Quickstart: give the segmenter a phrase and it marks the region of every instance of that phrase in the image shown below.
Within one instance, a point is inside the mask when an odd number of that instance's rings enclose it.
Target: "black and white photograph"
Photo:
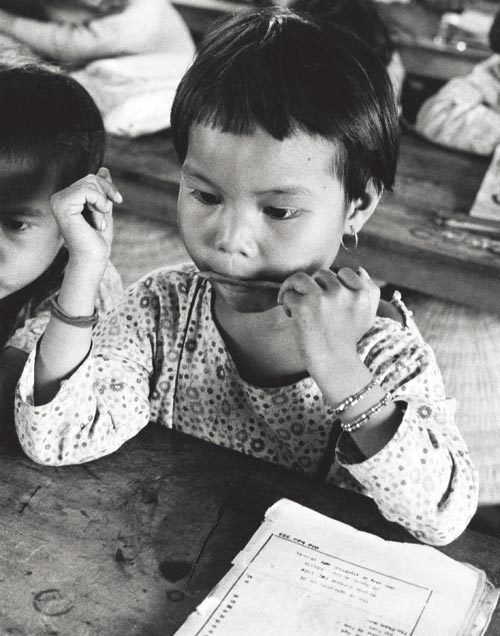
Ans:
[[[0,0],[0,636],[500,636],[500,0]]]

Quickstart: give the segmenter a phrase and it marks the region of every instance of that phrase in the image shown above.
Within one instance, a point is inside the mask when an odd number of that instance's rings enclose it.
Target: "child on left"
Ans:
[[[63,75],[41,68],[31,66],[17,69],[0,68],[0,244],[0,421],[4,426],[13,420],[14,389],[28,355],[49,322],[51,303],[59,289],[65,272],[69,275],[71,266],[61,232],[52,213],[52,196],[74,182],[72,202],[76,209],[83,202],[88,204],[89,219],[97,227],[103,227],[102,220],[109,210],[111,194],[114,202],[120,202],[107,169],[100,168],[106,143],[102,119],[91,97],[77,82]],[[106,312],[118,302],[123,292],[120,276],[110,263],[106,268],[96,299],[97,312]],[[111,243],[112,225],[108,223],[100,232],[101,240],[108,250]],[[80,216],[81,206],[77,214],[90,231],[90,225]]]

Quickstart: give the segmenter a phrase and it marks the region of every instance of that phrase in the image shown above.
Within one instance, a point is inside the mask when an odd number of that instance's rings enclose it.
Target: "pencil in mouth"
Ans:
[[[238,277],[228,276],[212,271],[198,271],[197,275],[211,282],[216,282],[243,287],[261,289],[270,289],[279,290],[281,283],[274,281],[255,279],[250,279]]]

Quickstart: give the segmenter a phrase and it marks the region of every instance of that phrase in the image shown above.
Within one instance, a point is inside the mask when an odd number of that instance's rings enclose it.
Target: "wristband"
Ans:
[[[342,413],[349,407],[355,404],[361,400],[367,393],[377,385],[376,379],[372,379],[369,383],[358,392],[348,397],[334,408],[333,413],[332,412],[333,417],[338,417]]]
[[[343,431],[350,433],[357,430],[367,421],[375,414],[388,404],[391,400],[389,393],[387,393],[383,398],[352,421],[341,425]]]
[[[50,306],[51,315],[68,325],[80,327],[90,327],[96,324],[98,320],[98,312],[96,307],[92,315],[86,316],[72,316],[66,313],[61,307],[58,302],[58,295],[51,297]]]

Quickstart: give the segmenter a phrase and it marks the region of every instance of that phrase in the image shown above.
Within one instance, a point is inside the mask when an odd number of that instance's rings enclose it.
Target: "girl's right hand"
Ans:
[[[85,264],[86,268],[96,266],[100,268],[106,265],[110,255],[112,240],[112,213],[113,203],[121,203],[123,198],[113,183],[108,169],[101,166],[96,175],[90,174],[51,196],[51,204],[53,213],[69,253],[70,260],[77,263]],[[91,219],[86,220],[82,213],[85,209],[89,209]]]

